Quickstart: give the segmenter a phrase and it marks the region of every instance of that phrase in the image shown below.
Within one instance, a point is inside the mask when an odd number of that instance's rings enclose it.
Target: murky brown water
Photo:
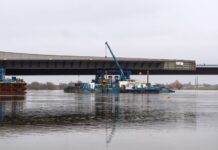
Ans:
[[[106,149],[113,150],[133,150],[131,149],[143,150],[147,149],[152,150],[218,150],[218,91],[179,91],[173,94],[152,94],[148,95],[132,94],[108,95],[82,94],[67,94],[60,91],[29,91],[24,101],[20,100],[11,100],[7,101],[3,99],[0,102],[0,149],[5,150],[46,150],[50,149],[55,150],[91,150],[102,150]]]

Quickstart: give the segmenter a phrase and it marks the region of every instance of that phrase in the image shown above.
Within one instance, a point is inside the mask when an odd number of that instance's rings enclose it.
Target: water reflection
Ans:
[[[4,96],[0,95],[0,101],[11,101],[24,100],[26,99],[26,96]]]
[[[15,123],[16,125],[16,123],[15,119],[16,121],[17,116],[22,114],[24,103],[24,101],[20,101],[21,100],[17,101],[0,101],[0,124],[2,124],[6,119],[8,122],[9,123],[13,123],[11,124]]]
[[[162,95],[141,95],[131,94],[109,95],[81,94],[75,94],[73,95],[69,95],[55,99],[49,99],[52,97],[45,97],[43,96],[35,98],[27,99],[27,101],[0,101],[0,125],[3,126],[8,124],[19,125],[38,125],[36,124],[45,125],[72,125],[95,126],[102,126],[107,128],[110,123],[113,127],[117,125],[127,128],[132,126],[137,127],[144,127],[159,128],[165,125],[169,127],[177,127],[184,126],[194,128],[196,127],[196,105],[195,101],[181,102],[172,99],[170,100]]]
[[[93,148],[94,149],[147,149],[180,149],[185,147],[185,149],[200,149],[204,145],[206,140],[208,149],[217,149],[217,131],[218,123],[217,116],[218,100],[217,102],[218,93],[190,93],[160,94],[153,94],[149,95],[141,94],[100,95],[90,94],[82,94],[64,93],[60,91],[33,91],[27,93],[26,100],[21,101],[19,100],[9,100],[0,101],[0,146],[6,149],[14,149],[19,146],[22,149],[28,149],[32,147],[36,149],[43,149],[42,147],[52,146],[48,149],[60,149],[60,145],[62,145],[61,149],[87,149]],[[37,138],[41,145],[32,146]],[[53,144],[48,145],[49,139]],[[195,147],[200,143],[199,148]]]

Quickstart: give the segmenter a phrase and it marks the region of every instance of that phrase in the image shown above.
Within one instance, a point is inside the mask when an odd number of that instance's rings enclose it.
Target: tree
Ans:
[[[46,85],[47,85],[47,89],[50,90],[56,90],[57,89],[56,85],[51,82],[47,82]]]
[[[182,84],[177,80],[176,81],[170,84],[169,85],[170,89],[171,88],[180,90],[182,88]]]

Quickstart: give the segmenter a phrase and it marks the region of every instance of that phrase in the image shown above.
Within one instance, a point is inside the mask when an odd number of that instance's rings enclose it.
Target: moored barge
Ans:
[[[26,94],[26,84],[23,79],[18,79],[15,77],[9,78],[11,79],[6,79],[5,76],[5,70],[2,68],[0,68],[0,96],[4,95],[5,96],[22,96]]]

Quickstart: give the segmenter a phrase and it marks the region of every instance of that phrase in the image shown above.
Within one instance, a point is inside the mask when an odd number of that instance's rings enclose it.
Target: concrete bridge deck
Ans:
[[[0,52],[0,67],[6,68],[6,74],[9,75],[95,75],[98,69],[104,69],[113,70],[117,68],[113,58],[109,57],[105,58],[106,57],[81,56],[74,56],[52,55],[26,54],[24,53]],[[119,62],[124,70],[131,70],[133,74],[146,74],[147,70],[150,70],[150,74],[218,74],[218,67],[207,67],[203,66],[197,67],[194,60],[158,59],[133,58],[128,58],[118,57]]]

